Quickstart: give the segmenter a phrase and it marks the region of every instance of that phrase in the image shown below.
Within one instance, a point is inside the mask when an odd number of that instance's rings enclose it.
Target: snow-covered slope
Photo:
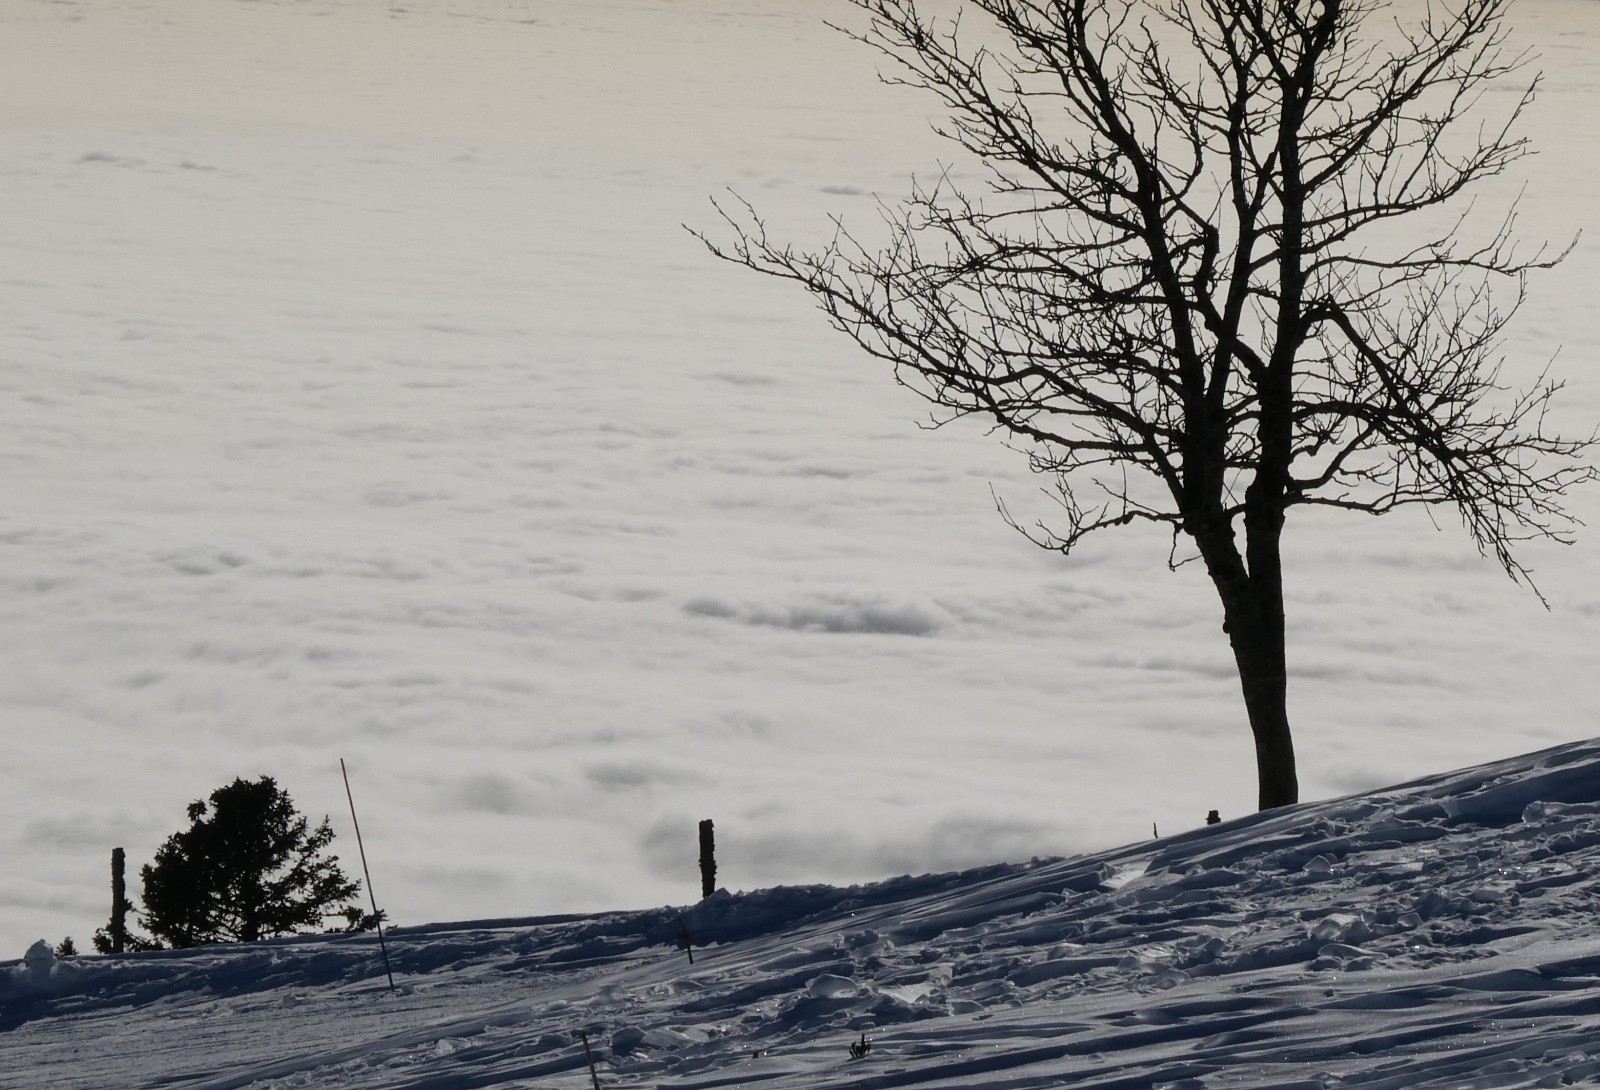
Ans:
[[[1082,858],[1010,865],[847,888],[801,887],[714,896],[691,908],[398,928],[388,944],[398,990],[390,991],[373,937],[328,937],[117,958],[29,959],[0,965],[0,1084],[9,1087],[346,1087],[355,1088],[582,1087],[590,1084],[581,1034],[589,1037],[601,1086],[725,1087],[1533,1087],[1600,1081],[1600,938],[1593,924],[1600,871],[1600,741],[1590,741],[1364,795],[1248,818]],[[694,934],[693,961],[673,941],[684,924]]]

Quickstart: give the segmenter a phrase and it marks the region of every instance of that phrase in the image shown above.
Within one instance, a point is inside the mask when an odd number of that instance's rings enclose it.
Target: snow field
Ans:
[[[1600,876],[1600,743],[1585,742],[1377,792],[1262,815],[1098,854],[840,888],[817,886],[716,894],[694,906],[638,912],[396,928],[388,939],[399,992],[389,993],[373,938],[335,936],[112,958],[39,958],[0,965],[0,1085],[40,1088],[347,1088],[582,1087],[590,1082],[578,1034],[590,1036],[603,1086],[824,1088],[881,1087],[1452,1088],[1558,1087],[1600,1080],[1600,940],[1593,928]],[[683,921],[695,936],[693,965],[673,941]],[[865,1033],[872,1050],[853,1060],[847,1047]]]

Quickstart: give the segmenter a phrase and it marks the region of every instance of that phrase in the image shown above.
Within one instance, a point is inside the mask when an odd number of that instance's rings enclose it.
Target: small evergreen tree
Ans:
[[[176,949],[223,942],[244,942],[321,928],[327,916],[342,917],[349,931],[370,930],[378,920],[349,901],[361,886],[343,873],[336,856],[323,854],[335,836],[326,817],[314,830],[273,778],[264,775],[254,782],[237,779],[188,807],[189,829],[171,835],[141,872],[144,906],[141,920],[154,938]]]
[[[158,941],[132,932],[124,931],[122,948],[118,949],[109,930],[103,927],[96,930],[92,937],[92,945],[98,954],[128,953],[162,949],[162,944]]]
[[[106,927],[100,927],[94,933],[91,941],[96,952],[100,954],[121,954],[163,949],[163,944],[159,941],[129,930],[125,927],[120,931],[121,943],[119,948],[112,930]]]

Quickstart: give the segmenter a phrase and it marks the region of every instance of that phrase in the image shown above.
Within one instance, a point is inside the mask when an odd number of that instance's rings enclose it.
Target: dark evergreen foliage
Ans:
[[[100,954],[127,953],[163,949],[162,943],[151,938],[127,931],[123,932],[123,944],[120,949],[116,946],[111,931],[107,928],[103,927],[96,930],[92,938],[92,944],[96,952]]]
[[[321,929],[327,916],[343,918],[345,931],[370,930],[378,920],[349,902],[361,885],[344,874],[336,856],[323,854],[335,836],[327,818],[313,828],[271,776],[252,781],[237,779],[187,808],[191,827],[168,838],[152,862],[141,869],[144,925],[158,941],[177,949],[222,942],[250,942],[274,936]]]

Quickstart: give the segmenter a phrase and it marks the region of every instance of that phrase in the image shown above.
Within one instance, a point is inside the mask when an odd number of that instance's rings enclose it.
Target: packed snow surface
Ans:
[[[0,968],[0,1086],[24,1088],[361,1088],[389,1090],[591,1086],[583,1042],[587,1036],[601,1087],[1037,1087],[1292,1088],[1551,1087],[1600,1081],[1600,741],[1590,741],[1349,798],[1259,815],[1088,856],[834,888],[815,886],[715,894],[693,907],[398,928],[387,938],[396,989],[391,991],[374,937],[323,937],[122,957],[53,959],[43,944]],[[690,951],[674,940],[687,927]]]

